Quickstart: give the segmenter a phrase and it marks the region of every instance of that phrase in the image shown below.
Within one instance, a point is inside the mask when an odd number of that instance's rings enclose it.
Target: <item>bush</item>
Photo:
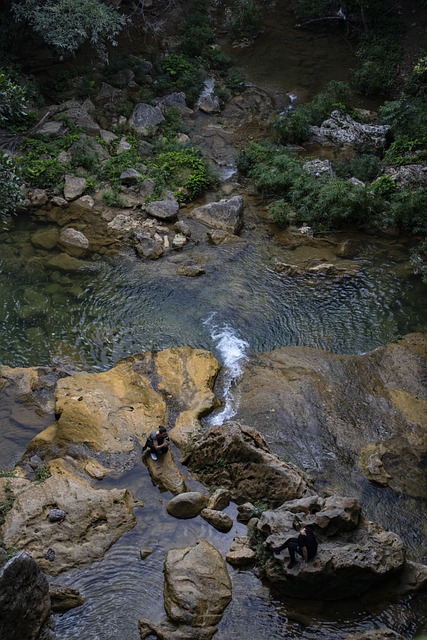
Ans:
[[[372,181],[381,173],[381,162],[379,158],[372,154],[363,154],[352,159],[349,163],[349,168],[352,176],[364,182]]]
[[[247,39],[252,39],[257,36],[261,28],[263,15],[262,5],[254,0],[237,0],[237,5],[233,11],[229,13],[228,25],[234,37],[240,40]]]
[[[179,201],[193,200],[214,184],[215,179],[209,170],[199,151],[191,146],[174,151],[161,152],[154,161],[149,166],[150,174],[155,181],[158,188],[165,187],[171,188],[175,190],[175,194]]]
[[[13,212],[21,202],[22,198],[20,187],[20,180],[17,168],[12,158],[7,155],[0,152],[0,216]]]
[[[197,64],[192,62],[182,55],[173,53],[163,59],[160,65],[160,75],[157,80],[157,88],[159,92],[165,94],[174,91],[182,91],[186,93],[187,100],[190,104],[194,104],[198,98],[202,89],[205,76],[203,69]]]
[[[191,58],[196,58],[202,55],[205,49],[214,42],[214,32],[211,26],[205,2],[199,2],[190,7],[188,15],[183,26],[183,34],[180,39],[180,44],[178,48],[179,52]]]
[[[362,62],[360,68],[355,71],[353,78],[356,89],[360,92],[366,95],[386,95],[394,88],[399,64],[401,57],[401,51],[395,36],[384,36],[377,32],[370,32],[365,35],[357,54]]]
[[[23,0],[13,3],[12,10],[16,19],[27,21],[33,29],[48,45],[53,47],[60,55],[74,55],[84,42],[89,42],[101,57],[106,57],[106,43],[116,44],[115,37],[124,27],[128,21],[126,17],[118,13],[116,9],[98,0]]]
[[[22,127],[25,123],[28,116],[27,99],[26,92],[24,88],[9,78],[3,70],[0,70],[0,126],[9,129],[14,129]]]

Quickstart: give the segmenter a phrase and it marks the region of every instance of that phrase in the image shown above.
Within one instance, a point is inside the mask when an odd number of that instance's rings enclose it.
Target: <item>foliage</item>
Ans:
[[[162,59],[160,66],[160,74],[157,79],[157,88],[159,92],[165,94],[174,91],[181,91],[185,92],[189,103],[194,104],[200,94],[205,77],[205,73],[200,65],[187,59],[183,54],[173,53]]]
[[[0,127],[11,129],[21,128],[25,123],[28,116],[27,97],[25,89],[19,84],[11,79],[4,70],[0,70]]]
[[[340,81],[331,81],[327,86],[325,91],[314,97],[312,101],[303,105],[299,105],[280,116],[273,121],[273,126],[280,141],[284,143],[299,143],[305,140],[310,126],[315,125],[320,125],[325,118],[329,116],[332,110],[339,109],[348,112],[352,111],[350,104],[352,99],[352,93],[348,84]]]
[[[411,257],[411,263],[414,273],[422,276],[423,282],[427,284],[427,240],[426,240],[420,244],[417,249],[413,250]]]
[[[262,24],[263,13],[262,4],[254,0],[237,0],[237,5],[233,11],[229,13],[228,21],[228,25],[234,37],[239,40],[252,39],[258,35]]]
[[[349,165],[350,175],[364,182],[372,181],[381,173],[381,162],[377,155],[371,154],[362,154],[350,160]]]
[[[107,190],[102,192],[102,198],[105,204],[112,207],[116,206],[119,207],[123,207],[125,204],[124,200],[119,194],[118,190],[110,190],[112,191]]]
[[[193,200],[196,198],[214,183],[214,179],[201,155],[199,151],[193,147],[186,147],[176,150],[166,151],[158,154],[154,161],[149,164],[150,173],[155,181],[158,189],[166,186],[175,190],[175,194],[179,201]]]
[[[199,1],[190,7],[188,14],[183,26],[183,31],[178,49],[178,52],[190,58],[196,58],[202,55],[204,49],[214,42],[214,32],[210,24],[209,15],[207,11],[206,2]]]
[[[427,234],[427,190],[420,188],[399,188],[395,181],[388,175],[382,175],[366,186],[356,185],[349,180],[342,177],[332,178],[316,178],[307,174],[303,168],[303,161],[279,145],[252,142],[238,157],[237,164],[240,171],[250,177],[260,192],[271,200],[268,209],[273,220],[281,225],[288,225],[291,221],[308,223],[318,230],[326,230],[340,227],[344,224],[351,223],[360,226],[378,227],[393,226],[416,233]],[[362,155],[348,164],[352,171],[367,180],[373,178],[380,167],[378,159],[373,156]]]
[[[13,212],[22,200],[22,196],[20,188],[21,182],[19,176],[19,172],[13,159],[9,156],[0,152],[0,218],[6,214]]]
[[[5,497],[3,502],[0,502],[0,526],[4,524],[7,513],[12,509],[15,500],[15,496],[9,483],[7,483],[5,487],[4,492]]]
[[[336,0],[323,0],[323,2],[319,2],[318,0],[291,0],[291,5],[296,17],[300,20],[306,20],[306,21],[326,16],[336,15],[338,6]]]
[[[386,95],[394,88],[399,64],[401,57],[401,51],[394,35],[389,35],[376,32],[374,33],[369,32],[364,35],[357,54],[362,63],[360,67],[354,73],[353,79],[356,89],[360,92],[366,95]]]
[[[12,10],[16,19],[27,21],[36,33],[41,36],[46,43],[51,46],[61,55],[73,55],[86,40],[92,45],[99,55],[106,58],[106,43],[116,44],[115,37],[124,27],[127,23],[127,18],[117,12],[115,8],[98,0],[23,0],[13,3]]]
[[[127,169],[132,168],[139,170],[142,161],[137,151],[137,141],[129,135],[126,140],[132,144],[131,149],[127,150],[120,154],[111,157],[102,164],[99,173],[100,178],[107,181],[113,189],[118,189],[120,185],[120,174]]]
[[[51,473],[48,468],[45,464],[41,464],[36,468],[35,473],[35,478],[36,482],[40,484],[47,480],[51,475]]]

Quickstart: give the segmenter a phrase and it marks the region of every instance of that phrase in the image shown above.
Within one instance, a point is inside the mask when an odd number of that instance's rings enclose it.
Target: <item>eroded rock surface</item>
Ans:
[[[240,405],[236,418],[246,424],[255,426],[267,437],[273,450],[285,455],[306,469],[316,468],[316,476],[326,471],[330,480],[337,473],[345,474],[355,466],[363,474],[383,485],[386,478],[390,487],[416,497],[427,497],[427,470],[424,462],[427,454],[427,387],[425,383],[425,374],[427,362],[427,334],[409,334],[398,342],[387,345],[365,355],[343,356],[305,347],[289,347],[251,357],[240,383]],[[378,454],[376,461],[363,454],[370,443]],[[368,470],[364,461],[368,460]]]
[[[278,505],[289,499],[298,498],[310,492],[307,481],[302,472],[294,466],[281,460],[271,453],[263,437],[255,429],[232,422],[212,429],[194,444],[187,462],[190,470],[198,475],[207,486],[219,486],[229,489],[234,500],[241,501],[254,501],[265,500],[272,504]]]
[[[231,600],[232,588],[226,565],[220,553],[208,541],[200,540],[195,546],[182,549],[173,549],[168,552],[165,564],[165,583],[164,587],[165,607],[167,619],[158,626],[145,619],[140,620],[139,628],[142,638],[147,638],[153,632],[161,638],[179,640],[208,640],[216,633],[216,626],[219,622],[225,609]]]

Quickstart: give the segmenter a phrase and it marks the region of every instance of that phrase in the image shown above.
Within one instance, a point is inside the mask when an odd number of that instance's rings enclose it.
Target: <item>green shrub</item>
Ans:
[[[15,211],[16,207],[22,202],[21,185],[21,181],[19,175],[19,171],[13,159],[7,155],[0,152],[0,217]]]
[[[353,78],[355,86],[358,91],[367,95],[386,95],[394,88],[399,64],[401,57],[401,51],[396,37],[388,35],[384,35],[377,31],[366,33],[357,54],[361,62],[360,68],[355,71]]]
[[[235,9],[229,14],[228,25],[234,38],[241,40],[246,39],[252,39],[257,36],[262,26],[263,12],[262,5],[255,0],[237,0]]]
[[[35,476],[36,482],[40,484],[47,480],[51,475],[51,473],[48,468],[45,464],[41,464],[36,468],[35,472]]]
[[[74,55],[84,42],[89,42],[101,57],[106,57],[106,43],[116,44],[115,37],[124,27],[129,20],[119,13],[115,8],[97,0],[22,0],[12,4],[12,9],[15,19],[28,22],[32,28],[48,45],[53,47],[60,55]]]
[[[183,25],[183,32],[181,36],[178,51],[188,57],[195,58],[202,55],[205,49],[214,42],[214,31],[210,24],[209,15],[207,11],[207,7],[205,2],[197,2],[190,7],[187,17]]]
[[[102,199],[107,206],[115,207],[113,206],[121,207],[125,207],[125,202],[117,190],[107,190],[102,192]]]
[[[4,524],[7,513],[12,509],[15,499],[13,491],[10,484],[7,483],[4,490],[4,500],[0,504],[0,527]]]
[[[349,163],[349,167],[351,175],[364,182],[370,181],[376,178],[381,172],[381,162],[379,158],[372,154],[363,154],[352,159]]]
[[[5,71],[0,70],[0,127],[15,130],[27,125],[28,117],[27,95],[25,89],[6,75]]]
[[[174,91],[182,91],[186,93],[189,104],[194,104],[199,96],[203,86],[203,82],[205,78],[205,73],[201,67],[180,54],[173,53],[164,58],[161,62],[160,67],[160,74],[157,80],[157,88],[159,92],[165,94]]]
[[[66,170],[56,157],[40,157],[36,151],[31,151],[19,158],[19,162],[21,169],[21,174],[27,185],[40,188],[54,188],[62,181]]]
[[[149,166],[150,174],[155,181],[158,188],[166,187],[175,190],[175,194],[179,201],[193,200],[214,184],[215,179],[209,170],[199,151],[192,147],[187,147],[172,151],[161,152]]]

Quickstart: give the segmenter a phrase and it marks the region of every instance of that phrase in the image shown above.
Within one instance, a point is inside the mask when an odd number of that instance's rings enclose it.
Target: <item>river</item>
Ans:
[[[302,261],[310,255],[306,248],[290,252],[279,233],[253,206],[242,235],[242,244],[200,248],[207,271],[201,278],[178,277],[174,255],[157,262],[140,262],[131,251],[94,262],[91,271],[68,278],[45,270],[46,253],[32,246],[31,237],[38,227],[25,218],[14,219],[11,227],[0,233],[0,362],[12,366],[54,365],[72,371],[104,371],[131,353],[183,344],[212,350],[227,372],[221,391],[227,396],[223,414],[214,418],[218,423],[233,415],[235,382],[248,354],[290,345],[307,345],[345,354],[368,352],[411,331],[427,331],[424,303],[425,287],[408,269],[408,256],[413,243],[411,238],[365,236],[357,275],[343,279],[285,278],[274,270],[274,261]],[[234,535],[246,532],[238,522],[228,534],[220,534],[200,518],[182,522],[168,517],[165,507],[170,494],[160,494],[140,461],[127,474],[102,480],[101,487],[129,487],[145,506],[137,511],[138,525],[114,545],[100,563],[62,575],[55,580],[81,590],[87,601],[81,608],[56,616],[57,640],[99,640],[138,640],[137,619],[144,616],[158,622],[162,617],[163,561],[166,549],[193,544],[198,538],[206,538],[225,554]],[[341,639],[353,631],[388,625],[409,638],[427,629],[427,598],[411,596],[383,607],[362,598],[340,603],[300,602],[274,594],[250,572],[228,568],[233,582],[233,599],[218,628],[217,640],[285,638],[311,640]],[[278,105],[286,106],[291,94],[303,100],[324,87],[330,79],[347,79],[355,58],[342,32],[316,34],[295,29],[283,2],[278,13],[269,14],[265,32],[252,48],[234,50],[237,63],[246,69],[250,80],[275,94]],[[0,467],[11,467],[19,459],[33,434],[46,425],[29,423],[28,430],[14,431],[9,402],[3,397],[0,419]],[[140,549],[149,547],[154,552],[142,562]],[[326,238],[320,250],[329,256],[330,244]],[[235,518],[235,504],[225,510]]]

